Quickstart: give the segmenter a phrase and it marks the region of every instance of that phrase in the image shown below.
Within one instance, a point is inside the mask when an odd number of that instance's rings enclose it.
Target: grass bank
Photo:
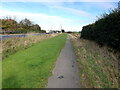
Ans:
[[[47,34],[43,35],[38,35],[36,36],[30,35],[26,37],[22,37],[18,38],[20,37],[10,38],[2,41],[2,57],[3,59],[9,56],[10,55],[11,55],[17,52],[18,51],[23,50],[30,47],[31,46],[38,42],[40,42],[47,39],[58,35],[59,34]]]
[[[0,41],[0,89],[2,89],[2,41]]]
[[[118,60],[120,60],[120,57],[115,57],[118,56],[113,53],[108,51],[106,47],[102,47],[102,48],[97,45],[96,43],[88,41],[88,40],[81,39],[79,38],[80,36],[76,34],[72,35],[71,33],[70,37],[71,35],[71,40],[73,44],[74,49],[76,56],[79,69],[80,81],[82,87],[85,88],[118,88],[119,82],[118,84],[118,80],[120,73],[118,71]]]
[[[3,88],[44,88],[47,82],[48,77],[51,75],[51,72],[54,66],[56,60],[59,55],[59,54],[65,43],[66,39],[66,34],[62,34],[57,36],[46,40],[36,44],[27,49],[20,51],[16,52],[15,54],[11,55],[3,60]]]

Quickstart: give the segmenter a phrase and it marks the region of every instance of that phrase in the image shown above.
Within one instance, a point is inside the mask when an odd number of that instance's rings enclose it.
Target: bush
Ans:
[[[2,27],[2,32],[0,32],[0,34],[11,34],[26,33],[33,32],[40,33],[44,33],[47,31],[41,30],[41,27],[37,24],[33,24],[30,20],[25,18],[26,19],[21,20],[19,23],[15,20],[10,17],[6,17],[6,19],[0,19],[0,22],[2,22],[2,25],[0,25],[1,29]]]
[[[102,18],[99,18],[95,23],[91,24],[88,25],[83,27],[81,34],[81,38],[92,40],[96,42],[101,45],[104,45],[109,46],[117,50],[118,51],[120,51],[120,10],[116,9],[115,10],[111,10],[110,14],[103,14]]]

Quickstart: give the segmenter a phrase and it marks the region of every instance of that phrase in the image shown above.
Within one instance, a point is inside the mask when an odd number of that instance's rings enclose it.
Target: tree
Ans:
[[[40,29],[42,28],[37,24],[33,24],[30,20],[26,18],[22,20],[18,23],[16,20],[16,17],[6,16],[7,17],[2,17],[5,19],[0,19],[0,22],[3,24],[0,24],[0,28],[2,28],[2,33],[13,33],[11,34],[16,33],[23,33],[34,32],[38,32],[36,33],[40,32],[38,33],[45,32],[45,31]]]
[[[31,25],[32,27],[32,22],[28,19],[26,18],[24,19],[19,22],[20,26],[26,29],[30,28]]]
[[[65,31],[64,29],[61,30],[63,34]]]
[[[33,29],[37,30],[41,30],[41,27],[37,24],[36,24],[32,26],[33,28]]]
[[[16,29],[17,23],[18,22],[12,19],[3,19],[1,20],[2,22],[2,28],[5,29],[9,30]]]

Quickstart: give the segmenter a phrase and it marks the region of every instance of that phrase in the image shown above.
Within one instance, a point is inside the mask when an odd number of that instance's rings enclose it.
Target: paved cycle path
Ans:
[[[49,76],[48,82],[46,88],[80,88],[79,78],[78,74],[78,70],[75,59],[75,55],[74,55],[73,51],[69,37],[67,37],[66,42],[66,43],[59,56],[56,62],[55,68],[53,69],[52,74],[53,74],[50,78]]]

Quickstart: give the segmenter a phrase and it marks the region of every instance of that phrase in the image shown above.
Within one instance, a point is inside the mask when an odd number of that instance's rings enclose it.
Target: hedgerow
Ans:
[[[115,10],[111,10],[109,14],[102,14],[104,15],[95,22],[95,23],[87,25],[88,26],[83,26],[83,28],[81,32],[81,38],[82,38],[95,41],[96,42],[100,45],[102,46],[104,45],[114,48],[112,49],[117,49],[115,50],[120,51],[120,10],[118,9],[113,9]]]

